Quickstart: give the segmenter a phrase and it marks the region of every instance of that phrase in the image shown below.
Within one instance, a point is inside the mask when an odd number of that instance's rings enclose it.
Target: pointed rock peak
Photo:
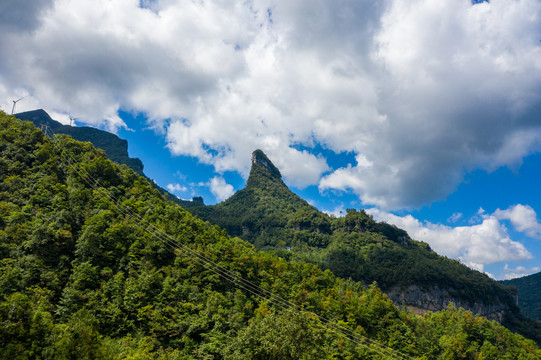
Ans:
[[[274,177],[281,179],[281,174],[279,170],[275,166],[268,158],[263,151],[258,149],[259,150],[255,150],[252,154],[252,170],[257,166],[264,168]]]

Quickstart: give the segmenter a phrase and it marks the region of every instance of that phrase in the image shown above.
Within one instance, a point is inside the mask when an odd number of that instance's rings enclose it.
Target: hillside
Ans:
[[[501,283],[507,286],[517,287],[518,303],[523,314],[533,319],[540,320],[541,322],[541,272],[538,273],[510,280],[501,281]]]
[[[406,232],[392,225],[376,222],[363,211],[349,210],[344,218],[332,218],[321,212],[289,190],[282,180],[279,171],[262,151],[258,150],[253,153],[251,171],[245,188],[239,191],[227,200],[217,205],[189,208],[191,212],[201,218],[226,229],[231,236],[238,236],[254,244],[258,249],[273,250],[285,258],[315,263],[324,269],[329,269],[338,276],[369,284],[375,281],[398,305],[405,303],[411,309],[421,311],[435,311],[445,308],[450,301],[484,316],[504,322],[508,316],[519,316],[515,303],[513,289],[507,289],[487,276],[456,261],[437,255],[427,244],[411,239]]]
[[[243,240],[228,237],[225,231],[195,218],[177,205],[167,200],[145,179],[127,167],[115,165],[89,143],[81,143],[59,134],[53,142],[31,124],[0,113],[0,324],[0,358],[5,359],[181,359],[189,358],[224,359],[316,359],[324,358],[379,359],[386,358],[459,359],[536,359],[541,357],[541,350],[531,341],[512,333],[497,323],[453,307],[437,313],[428,313],[421,317],[398,309],[375,287],[364,288],[361,284],[343,280],[311,264],[287,261],[269,253],[259,252]]]
[[[122,164],[126,165],[140,175],[147,177],[144,173],[144,166],[142,162],[139,158],[131,158],[128,153],[128,142],[114,134],[98,129],[91,127],[79,127],[64,125],[57,121],[52,119],[49,114],[41,109],[19,113],[15,115],[18,119],[31,121],[39,128],[44,125],[48,126],[51,131],[56,134],[65,134],[70,136],[76,140],[84,142],[88,141],[92,143],[94,147],[104,150],[110,160]],[[185,201],[172,194],[154,182],[151,184],[162,193],[168,200],[173,201],[184,207],[188,207],[201,204],[202,199],[196,198],[192,201]]]
[[[136,158],[130,158],[128,154],[128,142],[109,132],[90,127],[79,127],[64,125],[50,117],[48,113],[41,109],[19,113],[15,115],[18,119],[32,121],[38,128],[44,125],[48,126],[55,134],[66,134],[79,141],[86,141],[90,142],[96,147],[104,150],[110,160],[126,165],[131,168],[137,173],[144,176],[143,170],[144,166],[140,159]]]

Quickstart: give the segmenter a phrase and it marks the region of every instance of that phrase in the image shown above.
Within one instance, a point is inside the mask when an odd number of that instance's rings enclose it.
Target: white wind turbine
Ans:
[[[73,118],[70,114],[69,116],[70,122],[70,126],[72,126],[73,121],[80,119],[78,118]]]
[[[20,98],[16,100],[11,100],[13,101],[13,105],[11,113],[11,115],[13,115],[15,108],[17,102],[25,98],[26,97],[21,97],[23,98]]]

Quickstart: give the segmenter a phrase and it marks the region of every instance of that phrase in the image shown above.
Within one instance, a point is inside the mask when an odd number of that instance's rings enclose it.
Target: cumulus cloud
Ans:
[[[514,228],[519,232],[523,232],[530,237],[534,238],[541,239],[541,225],[537,219],[537,215],[534,209],[527,205],[518,204],[505,210],[497,209],[494,214],[495,218],[502,220],[506,219],[510,221]]]
[[[523,266],[519,266],[515,268],[510,268],[507,263],[506,265],[505,263],[504,270],[504,280],[508,280],[525,276],[541,271],[541,267],[535,267],[527,268]]]
[[[520,261],[529,259],[533,257],[531,253],[520,242],[514,241],[510,238],[507,228],[498,220],[497,216],[484,214],[480,223],[474,225],[453,227],[429,222],[422,222],[410,215],[401,217],[385,211],[374,208],[367,210],[369,214],[373,215],[376,220],[388,222],[406,230],[412,238],[428,243],[437,253],[460,260],[469,266],[478,270],[483,271],[485,265],[508,261]]]
[[[166,136],[169,148],[173,154],[197,157],[202,162],[214,165],[217,172],[232,170],[248,175],[251,152],[258,147],[266,152],[280,168],[289,183],[299,187],[318,183],[321,189],[353,190],[364,202],[388,209],[421,205],[450,194],[463,179],[464,171],[480,168],[493,169],[503,166],[519,166],[523,157],[541,148],[541,127],[538,120],[541,109],[541,3],[536,0],[496,0],[474,4],[468,0],[432,0],[307,1],[244,0],[220,2],[170,0],[148,1],[126,0],[45,0],[21,3],[32,22],[20,23],[7,19],[10,30],[0,36],[0,47],[5,50],[0,60],[0,106],[11,109],[11,99],[28,94],[29,98],[17,105],[20,111],[38,107],[64,114],[77,114],[79,121],[115,129],[126,125],[118,115],[118,109],[147,114],[149,123]],[[309,148],[318,145],[338,153],[345,151],[356,153],[356,164],[332,170],[324,157],[297,148]]]
[[[218,202],[222,201],[230,197],[235,192],[233,186],[229,184],[227,184],[224,178],[216,176],[211,179],[209,184],[211,192],[216,198]]]
[[[181,185],[177,183],[173,184],[169,184],[167,185],[167,189],[171,192],[184,192],[188,190],[186,186]]]

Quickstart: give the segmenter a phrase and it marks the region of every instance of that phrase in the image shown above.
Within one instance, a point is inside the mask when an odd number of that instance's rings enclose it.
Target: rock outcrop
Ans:
[[[436,286],[427,290],[423,289],[416,285],[412,285],[405,288],[397,286],[385,291],[386,295],[399,307],[405,304],[408,309],[418,314],[422,314],[431,311],[438,311],[447,308],[450,303],[453,303],[457,308],[461,307],[473,313],[501,323],[504,319],[505,314],[511,310],[508,305],[501,301],[501,299],[492,299],[491,304],[486,304],[479,302],[471,303],[453,296],[451,293],[454,289],[441,289]]]
[[[274,177],[281,179],[281,174],[277,167],[270,161],[263,151],[258,149],[259,150],[255,150],[252,154],[252,166],[260,166],[268,170],[270,174]]]

